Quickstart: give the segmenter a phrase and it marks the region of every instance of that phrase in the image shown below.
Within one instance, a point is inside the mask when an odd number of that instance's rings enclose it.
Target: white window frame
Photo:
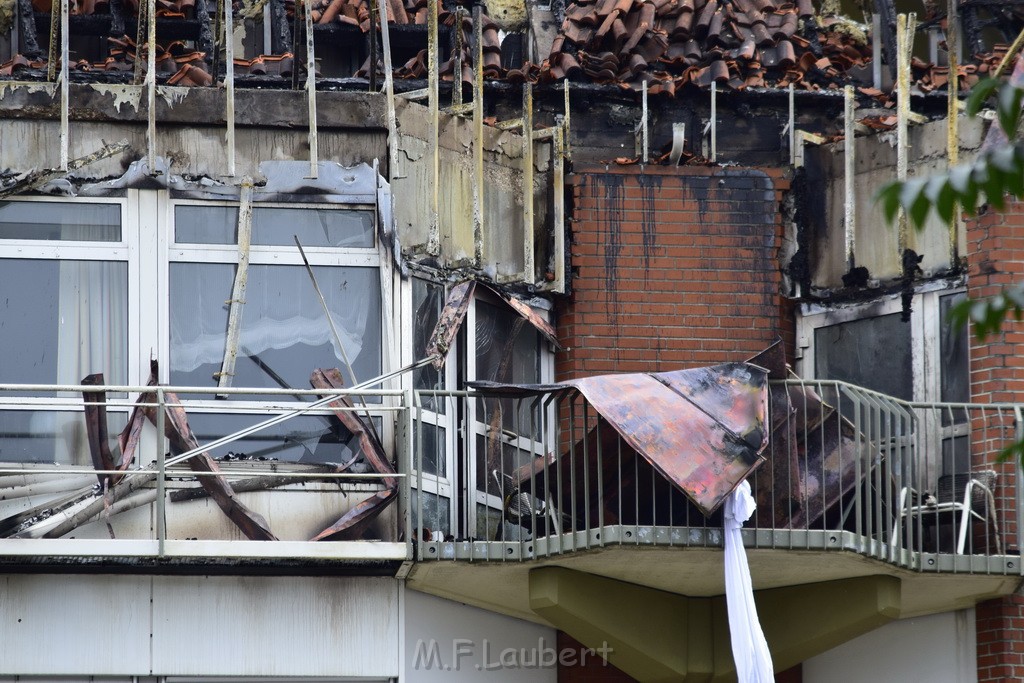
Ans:
[[[499,497],[476,489],[477,459],[476,436],[486,436],[487,425],[476,420],[476,401],[464,401],[466,412],[460,418],[456,401],[449,401],[445,414],[421,408],[417,419],[445,430],[445,477],[423,472],[422,477],[423,491],[447,499],[451,532],[464,531],[471,534],[476,530],[476,508],[479,503],[498,510],[503,510],[503,502]],[[490,294],[478,288],[473,300],[468,308],[462,331],[452,343],[444,366],[442,391],[459,389],[461,383],[477,380],[475,357],[476,304],[481,301],[501,306],[500,302]],[[406,364],[421,360],[413,357],[413,304],[411,277],[402,288],[403,357]],[[544,427],[544,433],[540,442],[523,436],[503,442],[542,457],[545,453],[545,443],[552,444],[555,431],[553,410]],[[553,382],[555,358],[549,343],[542,338],[540,347],[541,383]],[[417,458],[415,452],[412,457],[412,486],[417,487],[420,479],[415,469]],[[446,299],[450,287],[425,277],[419,278],[443,288]],[[534,312],[550,322],[550,312],[534,307]],[[406,379],[405,387],[414,387],[411,373]],[[460,510],[458,502],[463,499],[468,502],[465,510]],[[458,467],[460,456],[463,460],[462,481]],[[465,441],[460,449],[460,439]]]
[[[160,368],[160,381],[168,384],[170,379],[170,267],[172,263],[200,263],[239,264],[238,244],[180,243],[175,240],[175,211],[179,206],[222,207],[239,208],[239,200],[203,200],[168,197],[167,192],[161,192],[167,204],[162,213],[165,228],[159,230],[160,240],[159,251],[166,256],[160,259],[160,290],[165,294],[159,297],[160,358],[165,359]],[[312,267],[349,267],[372,268],[380,280],[380,269],[391,265],[379,255],[378,237],[375,233],[370,247],[332,247],[302,246]],[[227,402],[216,400],[211,394],[210,398],[182,400],[190,411],[231,415],[265,415],[273,407],[289,408],[289,402],[269,397],[265,400],[234,400]],[[277,245],[261,245],[253,243],[250,247],[249,265],[272,265],[303,266],[303,260],[296,247]],[[253,211],[264,208],[323,209],[334,211],[375,211],[374,204],[349,204],[316,202],[302,203],[266,202],[253,201]],[[386,411],[380,410],[388,401],[370,405],[368,412],[377,422],[383,447],[390,453],[394,444],[395,431]],[[381,290],[381,336],[380,361],[382,370],[386,367],[386,342],[384,330],[389,315],[388,304]],[[329,410],[307,413],[311,415],[329,415]],[[342,368],[342,375],[348,380],[347,370]],[[361,382],[373,378],[358,377]]]
[[[940,302],[943,297],[965,293],[967,288],[960,282],[953,285],[942,283],[927,283],[916,290],[912,301],[910,322],[913,385],[911,402],[941,403],[941,374],[942,369],[940,348],[941,338]],[[809,380],[818,379],[815,364],[816,355],[815,336],[817,330],[839,324],[883,316],[902,313],[902,298],[898,292],[870,302],[831,307],[814,304],[802,304],[797,322],[798,343],[796,368],[799,376]],[[925,452],[919,455],[925,481],[934,484],[943,468],[941,448],[941,440],[968,434],[968,424],[955,424],[944,427],[937,424],[932,413],[927,412],[922,416],[926,423],[923,428],[936,437],[936,443],[925,443]]]
[[[159,381],[167,384],[170,374],[170,263],[178,262],[238,263],[237,245],[175,243],[173,233],[175,208],[182,205],[238,207],[239,201],[214,201],[172,198],[168,190],[127,189],[122,196],[86,197],[16,197],[8,202],[117,205],[120,211],[121,237],[120,242],[0,239],[0,265],[10,259],[83,260],[127,262],[127,385],[144,385],[148,379],[150,357],[161,359]],[[373,234],[373,245],[366,247],[304,247],[311,266],[340,266],[373,268],[379,282],[394,276],[391,261],[381,255],[378,236]],[[78,396],[26,397],[0,393],[0,409],[33,411],[43,409],[56,412],[83,412],[81,400]],[[212,400],[188,401],[190,408],[227,414],[266,414],[269,407],[287,404],[282,400],[224,402]],[[253,244],[250,250],[250,263],[254,265],[304,265],[297,248]],[[253,208],[325,209],[336,211],[375,211],[374,204],[336,203],[316,201],[307,203],[255,202]],[[382,287],[380,368],[387,368],[386,330],[391,312]],[[382,439],[387,450],[394,445],[394,428],[388,419],[383,419]],[[390,401],[369,407],[374,417],[382,418],[391,415],[383,409]],[[128,413],[129,407],[110,407],[109,412]]]

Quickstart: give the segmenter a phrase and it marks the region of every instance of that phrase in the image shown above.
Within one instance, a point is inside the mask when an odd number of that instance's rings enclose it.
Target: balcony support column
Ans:
[[[720,681],[735,680],[724,597],[687,597],[560,567],[542,567],[529,572],[530,607],[533,611],[589,648],[610,647],[609,662],[640,681]],[[755,591],[758,613],[778,672],[885,624],[899,616],[900,582],[896,577],[877,575]]]

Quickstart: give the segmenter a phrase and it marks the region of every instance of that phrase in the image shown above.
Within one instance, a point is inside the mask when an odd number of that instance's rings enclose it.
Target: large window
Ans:
[[[235,365],[226,382],[232,387],[309,388],[310,373],[317,368],[340,368],[346,384],[379,376],[382,368],[382,299],[373,207],[353,205],[254,205],[248,259],[239,258],[237,203],[170,200],[164,191],[127,191],[125,198],[96,200],[20,200],[0,204],[0,384],[79,384],[85,376],[102,371],[107,384],[145,384],[151,355],[161,360],[161,381],[179,386],[217,387],[226,353],[236,353]],[[0,392],[0,461],[90,463],[79,397],[71,392]],[[323,415],[294,419],[214,453],[303,462],[344,462],[352,458],[351,435]],[[186,394],[190,423],[201,442],[232,432],[266,418],[267,396],[233,394],[219,397],[198,392]],[[247,261],[245,299],[231,302],[240,263]],[[228,325],[233,304],[240,324],[236,348],[229,349]],[[301,241],[324,299],[322,304],[294,242]],[[110,410],[112,434],[124,427],[127,408]],[[337,332],[327,322],[324,303]]]
[[[534,327],[493,296],[478,289],[461,332],[441,372],[429,366],[414,373],[414,387],[420,391],[421,422],[414,466],[422,468],[422,489],[414,491],[413,510],[421,518],[416,526],[446,534],[486,539],[520,537],[524,530],[503,520],[504,496],[511,492],[511,479],[517,468],[544,454],[544,436],[552,434],[551,408],[534,399],[520,400],[483,398],[462,400],[429,393],[462,388],[466,381],[481,380],[508,383],[545,383],[553,377],[553,358],[546,342]],[[411,283],[412,335],[412,360],[425,357],[428,339],[440,315],[445,299],[444,287],[416,278]]]
[[[101,202],[0,202],[0,382],[7,384],[78,384],[86,375],[102,371],[110,384],[125,383],[129,377],[130,352],[129,275],[134,244],[124,227],[124,202]],[[18,399],[0,391],[0,461],[78,463],[82,452],[88,459],[86,435],[81,415],[72,409],[73,395],[22,391]],[[110,427],[119,429],[125,417],[113,410]]]
[[[800,345],[803,355],[799,369],[802,377],[841,380],[908,401],[966,403],[970,401],[968,331],[953,325],[949,316],[950,308],[966,296],[961,290],[920,291],[913,298],[910,321],[902,321],[902,304],[899,297],[841,308],[805,307],[800,320]],[[933,481],[938,475],[969,471],[970,455],[967,445],[967,416],[964,410],[942,410],[941,424],[927,424],[923,426],[935,442],[924,455],[925,476]]]
[[[372,211],[315,206],[299,207],[257,206],[253,208],[245,297],[235,304],[241,308],[237,348],[228,349],[228,329],[235,279],[239,276],[238,207],[229,205],[174,203],[174,235],[168,271],[170,384],[181,386],[218,386],[225,353],[235,353],[230,386],[262,388],[308,388],[311,371],[320,368],[339,368],[348,386],[381,375],[382,305]],[[331,420],[321,417],[305,417],[286,421],[280,430],[261,431],[214,454],[341,464],[353,456],[349,433]],[[195,394],[192,406],[192,427],[201,441],[236,431],[264,418],[257,412],[229,412],[222,402]],[[294,242],[302,243],[324,301],[320,299]],[[254,408],[259,396],[233,394],[231,403]]]

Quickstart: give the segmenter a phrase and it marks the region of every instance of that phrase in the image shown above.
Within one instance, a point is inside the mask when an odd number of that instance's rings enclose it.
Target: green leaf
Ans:
[[[957,202],[957,196],[951,185],[948,178],[942,178],[940,191],[934,203],[937,212],[944,222],[948,224],[953,219]]]
[[[984,186],[987,201],[997,210],[1002,210],[1005,206],[1005,192],[1004,175],[1002,171],[994,166],[989,166],[988,171],[988,179]]]
[[[902,183],[899,195],[899,202],[910,217],[917,225],[922,225],[930,206],[929,202],[924,193],[927,183],[927,179],[913,178]]]
[[[902,184],[898,182],[891,182],[882,187],[876,194],[875,201],[881,202],[884,215],[887,222],[893,222],[898,214],[900,204],[900,197],[902,190]]]
[[[932,204],[923,191],[918,193],[917,197],[909,207],[908,213],[913,223],[919,231],[923,228]]]
[[[971,178],[973,169],[971,165],[958,165],[949,171],[949,180],[951,188],[962,197],[967,193]]]
[[[1017,169],[1017,165],[1015,155],[1017,150],[1012,146],[1007,146],[999,149],[988,156],[989,163],[1004,173],[1012,173]]]
[[[1000,124],[1009,139],[1013,140],[1016,136],[1021,109],[1022,90],[1007,84],[1000,89],[998,96],[997,113]]]
[[[1000,86],[1000,81],[993,78],[987,78],[974,85],[971,89],[971,93],[967,103],[967,114],[974,117],[983,107],[985,103],[996,89]]]
[[[1010,461],[1011,460],[1019,460],[1024,466],[1024,441],[1018,441],[1001,450],[997,457],[997,462],[1001,463]]]

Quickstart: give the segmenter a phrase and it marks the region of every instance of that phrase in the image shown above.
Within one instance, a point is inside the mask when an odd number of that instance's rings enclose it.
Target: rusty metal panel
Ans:
[[[464,320],[475,291],[476,283],[472,281],[467,281],[457,285],[452,288],[428,343],[426,349],[427,357],[435,357],[434,365],[439,368],[444,364],[444,360],[453,343]]]
[[[766,443],[767,373],[752,366],[746,366],[746,383],[736,379],[733,395],[735,406],[728,404],[727,393],[700,389],[721,373],[744,374],[737,363],[676,373],[611,375],[581,379],[572,382],[596,409],[644,459],[679,488],[706,514],[712,514],[724,501],[726,496],[765,460],[760,454]],[[750,435],[760,435],[760,446],[750,444]],[[741,424],[740,415],[746,410],[746,424]],[[687,393],[700,398],[698,404]]]
[[[767,443],[767,371],[741,362],[710,367],[666,373],[605,375],[574,380],[557,385],[563,390],[578,389],[595,409],[634,451],[685,494],[706,515],[713,513],[736,486],[765,461],[761,454]],[[478,382],[471,385],[485,391],[495,390],[512,393],[512,387]],[[542,387],[532,386],[518,389],[525,394],[536,393]],[[597,448],[588,449],[588,458],[595,458]]]
[[[398,490],[397,477],[385,476],[380,479],[385,488],[351,509],[335,523],[315,536],[312,541],[354,539],[396,498]],[[392,475],[396,472],[374,432],[366,427],[370,422],[365,422],[351,410],[353,403],[345,396],[339,396],[337,400],[328,404],[337,419],[359,439],[361,452],[366,461],[375,472],[384,475]],[[310,381],[314,388],[340,389],[345,385],[338,369],[317,369],[312,375]]]
[[[199,476],[198,480],[225,514],[235,523],[250,540],[276,540],[264,518],[241,503],[235,496],[230,484],[221,476]],[[175,455],[198,449],[198,442],[188,424],[186,414],[177,395],[168,391],[164,396],[166,404],[164,430],[172,451]],[[202,452],[186,460],[193,472],[215,473],[220,471],[219,464],[206,452]],[[122,444],[132,443],[136,420],[135,415],[119,438]],[[157,425],[156,406],[141,407],[141,411],[153,424]],[[137,403],[155,404],[157,400],[155,392],[141,394]],[[155,359],[151,364],[151,374],[147,385],[153,386],[157,385],[158,369]]]

